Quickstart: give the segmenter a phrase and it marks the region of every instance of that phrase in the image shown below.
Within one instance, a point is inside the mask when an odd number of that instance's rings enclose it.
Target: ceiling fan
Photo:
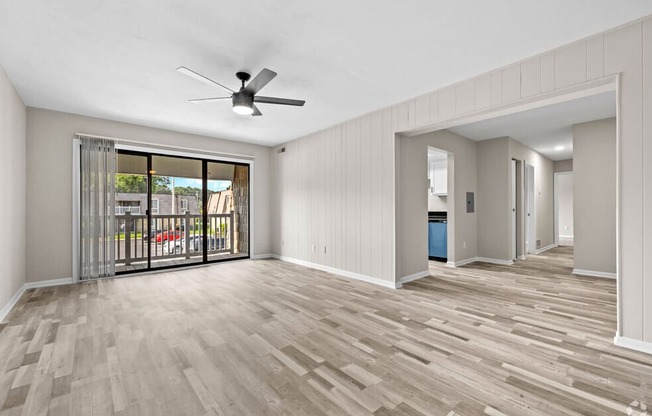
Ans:
[[[249,73],[243,72],[237,72],[236,77],[243,83],[237,92],[215,81],[185,67],[182,66],[176,69],[181,73],[194,79],[212,86],[217,86],[231,93],[229,96],[197,99],[190,100],[190,102],[199,103],[212,102],[227,99],[232,99],[232,104],[234,112],[243,115],[261,116],[262,114],[255,104],[256,103],[275,104],[280,105],[303,106],[306,101],[300,100],[255,95],[272,80],[278,73],[265,68],[245,86],[245,84],[251,77]]]

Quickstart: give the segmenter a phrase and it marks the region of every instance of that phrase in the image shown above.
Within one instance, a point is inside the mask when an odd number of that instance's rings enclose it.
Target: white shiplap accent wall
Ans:
[[[271,213],[275,253],[392,282],[401,278],[396,271],[400,263],[400,247],[395,247],[395,150],[394,133],[420,128],[446,120],[487,110],[517,105],[538,96],[620,73],[619,122],[619,168],[621,175],[619,185],[620,256],[619,305],[621,310],[619,336],[652,343],[652,205],[652,73],[652,19],[648,18],[574,43],[418,97],[285,144],[288,152],[281,154],[273,153],[272,186],[276,210]],[[311,243],[317,244],[317,254],[310,251]],[[323,245],[327,245],[327,254],[323,254]],[[330,204],[329,210],[319,204]]]
[[[392,111],[380,111],[319,132],[312,136],[285,144],[285,153],[277,153],[278,148],[272,150],[274,191],[272,231],[276,237],[273,242],[275,254],[354,273],[394,283],[393,262],[393,201],[394,183],[393,172],[385,167],[394,165]],[[404,115],[407,124],[407,111]]]

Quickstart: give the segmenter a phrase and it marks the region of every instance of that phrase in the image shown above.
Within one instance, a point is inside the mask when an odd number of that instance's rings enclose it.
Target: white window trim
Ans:
[[[152,198],[151,203],[152,201],[151,212],[153,215],[157,215],[159,213],[159,209],[160,203],[158,198]],[[154,202],[156,202],[156,207],[154,207]]]

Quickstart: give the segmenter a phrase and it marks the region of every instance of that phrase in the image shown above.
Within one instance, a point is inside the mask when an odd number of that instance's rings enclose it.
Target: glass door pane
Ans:
[[[152,223],[150,244],[151,260],[151,268],[156,268],[203,262],[203,250],[202,173],[202,160],[165,156],[152,155],[151,186],[151,217]]]
[[[147,178],[147,156],[118,151],[115,180],[115,237],[116,273],[146,269],[148,263],[149,247],[147,243],[148,235],[148,228],[147,214],[148,204],[147,191],[148,187]]]
[[[227,258],[247,257],[249,253],[249,166],[222,162],[207,162],[207,233],[208,261],[212,261]]]

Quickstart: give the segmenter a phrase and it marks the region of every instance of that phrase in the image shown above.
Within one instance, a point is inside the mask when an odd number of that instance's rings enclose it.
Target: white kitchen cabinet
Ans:
[[[443,196],[447,195],[447,160],[438,160],[430,163],[430,190],[433,195]]]

